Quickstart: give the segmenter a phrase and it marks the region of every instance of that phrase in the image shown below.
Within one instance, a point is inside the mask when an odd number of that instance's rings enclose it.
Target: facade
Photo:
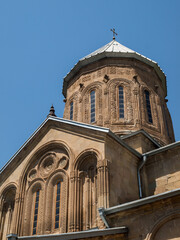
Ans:
[[[0,239],[21,240],[98,239],[118,239],[149,240],[180,239],[180,142],[175,142],[171,118],[166,104],[167,100],[166,77],[156,62],[149,59],[122,45],[114,39],[111,42],[80,60],[64,79],[63,90],[65,100],[64,118],[57,118],[52,105],[49,115],[41,125],[0,171]]]

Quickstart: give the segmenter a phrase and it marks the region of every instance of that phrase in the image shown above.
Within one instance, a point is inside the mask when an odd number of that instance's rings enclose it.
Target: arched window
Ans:
[[[60,169],[58,171],[50,177],[47,183],[47,192],[46,196],[48,200],[46,204],[45,214],[46,218],[45,223],[45,227],[46,231],[53,233],[62,233],[67,231],[67,216],[68,212],[66,211],[68,204],[68,180],[65,172]]]
[[[55,206],[55,229],[58,229],[60,226],[60,198],[61,186],[61,182],[58,182],[56,185],[56,197],[55,201],[56,199]]]
[[[70,106],[70,120],[73,120],[73,101],[71,101]]]
[[[149,123],[153,123],[151,110],[150,99],[149,95],[149,91],[145,90],[144,93],[145,93],[146,107],[148,119]]]
[[[119,116],[120,120],[122,118],[124,118],[124,96],[123,87],[121,86],[119,86]]]
[[[166,112],[164,104],[163,106],[163,112],[165,123],[166,128],[168,137],[170,137],[169,129],[168,124],[167,117],[166,116]]]
[[[91,105],[91,110],[90,115],[91,123],[95,122],[95,91],[93,91],[95,90],[91,91],[90,95]]]
[[[33,224],[33,229],[32,233],[34,236],[37,232],[38,217],[39,202],[39,200],[40,190],[38,189],[35,194],[35,198],[34,209]]]

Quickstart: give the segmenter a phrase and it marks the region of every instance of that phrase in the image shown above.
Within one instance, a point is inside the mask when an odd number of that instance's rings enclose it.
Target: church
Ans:
[[[173,127],[170,114],[167,107],[167,87],[165,74],[156,62],[124,46],[116,41],[114,32],[113,40],[94,52],[80,59],[65,77],[63,83],[63,91],[65,106],[63,118],[56,117],[53,105],[45,120],[0,171],[0,240],[42,240],[87,239],[98,240],[102,239],[143,240],[171,240],[180,239],[180,142],[175,142]]]

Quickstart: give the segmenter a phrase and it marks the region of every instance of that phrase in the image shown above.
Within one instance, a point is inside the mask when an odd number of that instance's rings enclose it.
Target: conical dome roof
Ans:
[[[63,86],[63,94],[66,98],[66,92],[68,83],[81,68],[89,64],[97,61],[104,58],[133,58],[145,63],[146,64],[154,68],[154,69],[161,80],[166,91],[166,79],[165,75],[161,69],[156,62],[124,46],[118,42],[114,39],[112,41],[100,48],[88,55],[80,59],[78,62],[65,77],[64,79]]]
[[[115,40],[112,40],[111,42],[100,48],[88,55],[81,59],[79,60],[81,61],[83,60],[91,57],[104,52],[108,52],[123,53],[134,53],[136,52],[124,46]]]

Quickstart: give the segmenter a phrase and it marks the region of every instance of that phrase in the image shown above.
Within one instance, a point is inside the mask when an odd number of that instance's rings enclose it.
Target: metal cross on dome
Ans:
[[[118,35],[115,31],[114,27],[113,29],[111,29],[109,30],[113,32],[113,40],[115,40],[115,35]]]

